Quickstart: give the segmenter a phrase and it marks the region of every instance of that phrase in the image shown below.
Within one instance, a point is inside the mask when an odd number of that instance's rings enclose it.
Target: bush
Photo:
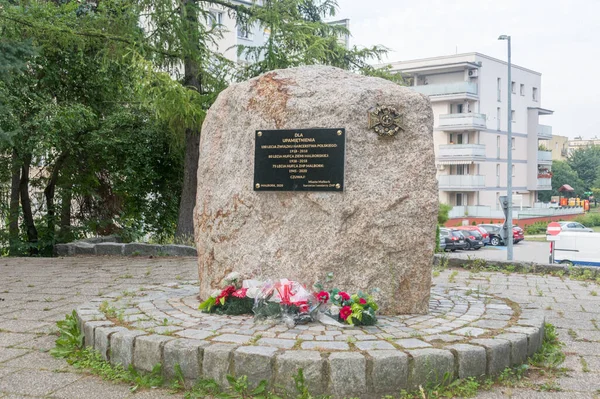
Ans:
[[[524,232],[529,235],[538,234],[544,234],[546,231],[548,223],[546,222],[537,222],[533,224],[525,227]]]
[[[589,214],[576,217],[574,220],[575,221],[582,224],[587,227],[589,227],[600,226],[600,214],[594,213],[593,214]]]

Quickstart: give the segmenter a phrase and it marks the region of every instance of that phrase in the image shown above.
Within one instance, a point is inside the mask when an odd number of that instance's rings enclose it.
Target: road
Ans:
[[[544,242],[528,241],[526,240],[514,245],[514,260],[541,263],[548,263],[549,257],[549,242]],[[506,247],[502,246],[495,247],[491,246],[487,246],[478,250],[471,250],[457,251],[453,253],[453,256],[460,257],[465,259],[469,258],[479,258],[489,260],[506,260],[507,253],[506,251]]]

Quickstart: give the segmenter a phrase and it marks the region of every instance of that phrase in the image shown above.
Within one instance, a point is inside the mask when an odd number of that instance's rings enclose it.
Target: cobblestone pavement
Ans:
[[[0,258],[0,398],[42,397],[59,398],[180,398],[164,390],[151,390],[132,394],[126,385],[106,382],[73,369],[63,361],[52,357],[47,353],[54,344],[55,323],[80,304],[112,292],[138,291],[141,286],[150,289],[166,283],[177,283],[196,279],[196,261],[191,258],[108,258],[91,257],[46,259],[34,258]],[[566,343],[567,359],[565,365],[572,370],[558,381],[563,392],[545,393],[522,389],[498,388],[492,391],[479,393],[478,398],[581,398],[600,399],[600,304],[600,285],[547,276],[493,273],[471,274],[465,271],[446,270],[434,279],[435,292],[441,293],[459,287],[507,297],[525,307],[537,306],[544,311],[547,320],[557,327],[562,341]]]

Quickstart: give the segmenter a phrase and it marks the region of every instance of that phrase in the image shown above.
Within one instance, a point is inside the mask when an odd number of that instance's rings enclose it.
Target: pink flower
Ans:
[[[329,299],[329,293],[326,291],[322,291],[317,294],[317,299],[320,301],[318,302],[326,303]]]
[[[350,299],[350,295],[348,294],[349,293],[343,292],[342,291],[338,293],[343,300],[346,301]]]
[[[359,301],[360,304],[363,305],[367,304],[367,302],[364,298],[360,298]]]
[[[232,296],[239,298],[245,298],[248,289],[246,288],[242,288],[232,293]]]
[[[309,312],[309,308],[308,304],[303,304],[299,306],[299,311],[302,313],[307,313]]]
[[[345,306],[340,309],[339,315],[342,320],[345,320],[351,315],[352,311],[350,306]]]

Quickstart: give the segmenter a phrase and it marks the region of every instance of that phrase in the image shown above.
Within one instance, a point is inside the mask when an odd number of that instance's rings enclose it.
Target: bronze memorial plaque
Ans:
[[[263,130],[256,130],[255,138],[254,191],[344,191],[345,135],[345,129],[341,128],[330,129]]]

